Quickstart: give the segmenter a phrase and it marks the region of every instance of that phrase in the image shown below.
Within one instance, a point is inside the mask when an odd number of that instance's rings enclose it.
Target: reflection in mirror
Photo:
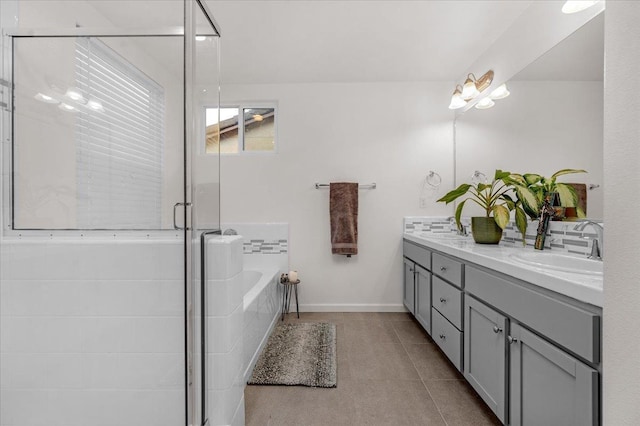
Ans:
[[[166,182],[182,184],[181,175],[170,175],[183,158],[173,155],[180,152],[182,128],[181,37],[150,37],[16,37],[13,44],[13,73],[15,79],[13,119],[13,180],[12,205],[14,229],[160,229],[171,227],[171,206],[180,195],[179,187],[174,188]]]
[[[492,177],[495,168],[518,173],[535,173],[548,177],[558,170],[568,168],[588,170],[588,174],[572,174],[560,177],[559,182],[586,184],[586,215],[592,218],[602,218],[603,207],[602,180],[603,121],[604,13],[601,13],[513,77],[507,84],[510,96],[496,102],[494,107],[483,110],[471,109],[458,117],[455,124],[456,158],[456,180],[459,184],[469,182],[476,169]],[[589,190],[589,185],[601,185],[598,189]]]

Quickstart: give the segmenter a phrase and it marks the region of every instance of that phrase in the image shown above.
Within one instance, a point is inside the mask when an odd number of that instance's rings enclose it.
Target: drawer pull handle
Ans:
[[[445,303],[447,302],[447,299],[442,297],[440,298],[440,302],[444,304]]]
[[[503,332],[503,329],[497,326],[494,326],[493,329],[494,333],[498,334],[499,333]]]
[[[445,340],[446,338],[447,337],[443,334],[441,334],[439,335],[440,339]]]
[[[443,272],[444,272],[448,269],[444,266],[442,266],[441,268],[440,266],[440,271]]]
[[[507,339],[509,343],[510,344],[517,343],[518,341],[518,339],[511,336],[508,336]]]

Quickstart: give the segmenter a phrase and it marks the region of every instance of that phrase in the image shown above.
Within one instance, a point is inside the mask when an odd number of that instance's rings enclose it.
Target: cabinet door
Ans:
[[[415,313],[415,307],[414,303],[415,295],[415,285],[414,280],[415,263],[405,258],[404,261],[404,285],[403,302],[406,308],[413,314]]]
[[[507,319],[499,313],[473,298],[468,296],[465,301],[464,364],[464,375],[467,380],[501,421],[505,424],[506,412],[505,398],[506,382],[506,343],[505,332],[507,324]]]
[[[598,373],[571,356],[518,325],[513,323],[510,333],[510,415],[511,425],[566,425],[585,426],[598,424]]]
[[[416,284],[415,313],[416,318],[427,332],[431,336],[431,273],[423,268],[416,265]]]

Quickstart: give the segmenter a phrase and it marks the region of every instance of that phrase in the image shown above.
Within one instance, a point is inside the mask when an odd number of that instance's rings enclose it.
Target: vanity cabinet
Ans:
[[[532,419],[535,419],[535,424],[587,426],[597,425],[599,421],[598,404],[598,372],[579,361],[516,323],[511,325],[509,336],[510,356],[510,393],[509,397],[510,415],[510,425],[517,426],[532,424]]]
[[[506,341],[505,334],[508,329],[507,318],[484,304],[471,297],[467,297],[465,301],[464,368],[464,375],[467,380],[485,402],[502,422],[505,423],[506,415]]]
[[[416,264],[412,261],[406,258],[404,260],[404,280],[403,299],[403,303],[406,308],[413,314],[415,314],[415,270]]]
[[[516,426],[537,425],[561,425],[594,426],[600,424],[601,387],[600,383],[601,347],[601,309],[474,263],[405,240],[405,304],[443,352],[491,409],[503,424]],[[422,266],[415,261],[422,258]]]
[[[431,334],[431,252],[422,247],[406,242],[404,242],[404,269],[403,292],[403,302],[405,306],[428,333]]]

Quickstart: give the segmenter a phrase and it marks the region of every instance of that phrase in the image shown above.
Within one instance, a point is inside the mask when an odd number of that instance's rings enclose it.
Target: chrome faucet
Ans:
[[[591,225],[596,232],[596,238],[593,240],[591,253],[588,257],[591,259],[603,260],[604,256],[604,228],[602,224],[589,220],[585,220],[577,224],[573,229],[577,231],[582,231],[587,227],[585,226]]]
[[[467,230],[465,225],[462,224],[461,223],[459,227],[456,222],[456,231],[457,235],[464,236],[468,236]],[[450,221],[448,222],[455,221],[455,216],[450,216],[446,218],[446,220]]]

